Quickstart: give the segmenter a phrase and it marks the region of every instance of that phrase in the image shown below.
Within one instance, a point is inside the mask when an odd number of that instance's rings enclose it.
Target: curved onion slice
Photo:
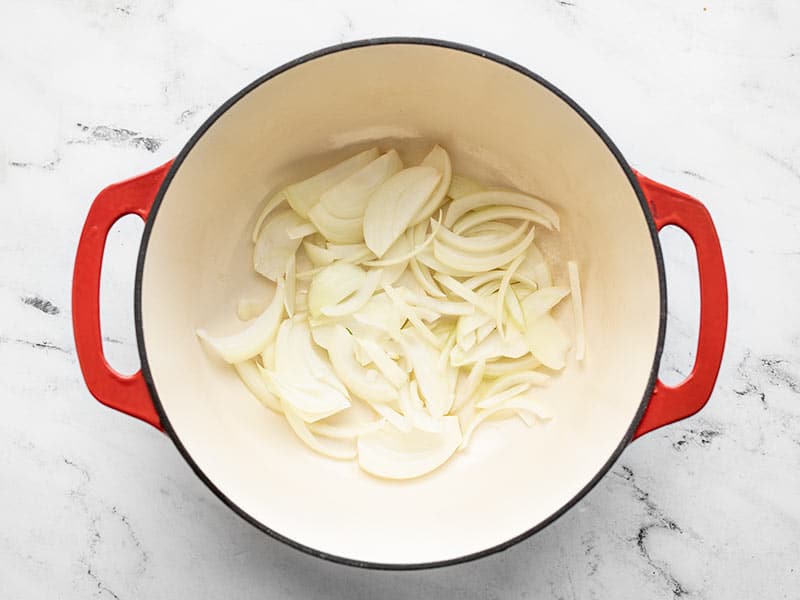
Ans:
[[[450,315],[461,316],[470,315],[475,313],[475,307],[471,304],[467,302],[463,302],[444,300],[433,298],[421,293],[415,293],[405,288],[397,288],[402,299],[415,306],[427,308],[441,315]]]
[[[302,240],[290,238],[287,232],[291,228],[303,223],[302,219],[289,208],[275,212],[263,226],[256,241],[254,252],[254,267],[256,271],[265,277],[274,281],[283,274],[286,263],[290,256],[295,254]]]
[[[532,322],[545,315],[570,293],[569,288],[557,287],[542,288],[532,293],[521,302],[521,306],[527,322]]]
[[[533,322],[529,322],[526,336],[532,353],[544,366],[556,370],[562,369],[565,365],[566,354],[571,344],[569,339],[552,316],[542,315]]]
[[[487,395],[476,403],[475,407],[479,409],[492,408],[526,392],[530,389],[531,385],[530,383],[521,383],[497,392],[492,395]]]
[[[497,328],[501,336],[504,336],[503,327],[504,315],[506,311],[506,295],[510,285],[511,278],[525,257],[523,253],[518,256],[511,262],[503,277],[498,291],[497,310],[496,320],[497,322]],[[524,315],[518,300],[515,304],[511,303],[513,313],[512,317],[520,328],[524,329]],[[512,295],[516,301],[516,298],[512,289]]]
[[[585,334],[584,329],[583,306],[581,294],[579,274],[577,264],[573,261],[568,261],[567,265],[569,274],[570,285],[576,333],[575,338],[576,359],[581,362],[584,358],[585,352]]]
[[[258,317],[249,323],[247,327],[238,333],[223,337],[214,337],[209,335],[205,329],[197,329],[196,334],[224,360],[229,363],[237,363],[253,357],[262,352],[267,345],[271,343],[277,332],[283,316],[284,304],[284,283],[279,278],[274,296],[267,309]]]
[[[330,364],[324,357],[320,349],[313,343],[309,326],[306,321],[286,320],[281,324],[278,334],[275,351],[275,372],[265,372],[276,393],[283,401],[287,402],[304,421],[313,422],[330,416],[350,406],[349,396],[345,388],[336,376]]]
[[[465,287],[471,290],[477,289],[491,281],[503,279],[502,278],[506,271],[504,270],[493,270],[476,275],[462,282]],[[520,273],[518,269],[512,276],[512,281],[517,281],[535,290],[538,286],[537,282],[525,275]],[[522,264],[526,263],[524,259]]]
[[[394,149],[378,157],[322,194],[318,205],[325,209],[331,215],[345,219],[356,218],[360,224],[365,211],[369,197],[380,185],[403,168],[402,160]]]
[[[452,175],[452,170],[450,158],[446,151],[437,144],[423,160],[420,164],[422,166],[427,166],[435,168],[442,176],[438,184],[431,194],[427,202],[420,210],[414,218],[411,225],[414,225],[425,221],[435,213],[439,208],[444,200],[450,186]]]
[[[385,253],[410,225],[414,217],[425,204],[441,179],[441,175],[435,168],[419,166],[402,170],[388,179],[370,196],[364,216],[363,230],[365,243],[378,258],[382,258]]]
[[[328,457],[340,460],[350,460],[356,457],[356,448],[338,448],[332,445],[323,443],[315,437],[301,417],[294,413],[291,406],[284,401],[282,405],[284,413],[289,424],[292,429],[299,438],[312,449],[321,454]]]
[[[343,261],[337,261],[328,266],[321,269],[312,279],[309,286],[308,301],[309,310],[313,316],[318,317],[322,314],[323,307],[333,306],[355,293],[364,285],[366,278],[366,273],[358,267]]]
[[[526,258],[520,266],[518,273],[526,276],[535,280],[539,287],[549,287],[553,285],[551,273],[544,256],[534,241],[528,249],[526,254]]]
[[[437,347],[440,341],[427,326],[422,321],[417,311],[402,300],[399,293],[391,285],[387,284],[382,287],[391,300],[396,310],[408,320],[420,333],[427,341]]]
[[[408,381],[408,374],[393,361],[379,344],[369,339],[356,338],[356,342],[364,351],[382,374],[398,389],[404,386]]]
[[[517,219],[537,223],[551,229],[549,222],[534,211],[522,208],[510,206],[494,206],[470,212],[458,220],[452,227],[453,232],[457,234],[461,234],[480,224],[500,219]]]
[[[377,148],[372,148],[356,155],[310,178],[286,187],[287,200],[292,209],[304,219],[308,217],[308,211],[318,203],[322,194],[377,158],[379,153]]]
[[[525,251],[533,241],[535,232],[532,227],[523,240],[518,242],[504,251],[495,253],[470,253],[453,249],[445,244],[441,244],[438,240],[434,240],[434,255],[440,261],[457,269],[468,271],[483,271],[495,269],[510,262]]]
[[[314,224],[309,222],[304,222],[300,224],[292,227],[287,230],[287,234],[290,239],[301,239],[314,234],[319,232],[318,231]]]
[[[453,174],[451,178],[450,186],[448,190],[447,195],[454,200],[457,200],[465,196],[485,190],[485,187],[473,180],[463,176],[455,174]]]
[[[255,224],[251,238],[253,243],[257,241],[263,223],[268,216],[282,203],[286,200],[286,190],[284,189],[272,195],[266,203]]]
[[[454,233],[445,227],[441,228],[438,234],[438,238],[443,242],[455,249],[469,252],[486,253],[496,251],[509,246],[519,241],[525,234],[528,227],[528,223],[524,221],[510,232],[499,234],[485,235],[487,234],[465,236]]]
[[[498,331],[492,331],[485,339],[466,351],[457,346],[450,352],[451,363],[455,366],[462,366],[482,360],[488,361],[502,357],[519,358],[530,352],[530,342],[514,328],[509,328],[506,338],[501,337]]]
[[[505,390],[521,384],[538,385],[542,385],[550,379],[549,375],[535,371],[519,371],[499,377],[486,387],[485,393],[487,398],[499,393]]]
[[[265,406],[279,413],[283,412],[280,405],[280,401],[272,394],[260,374],[259,368],[253,360],[247,360],[233,365],[237,373],[242,381],[252,394]]]
[[[474,433],[478,426],[491,417],[495,416],[502,411],[514,410],[518,412],[522,411],[534,414],[538,419],[543,420],[549,419],[548,412],[538,403],[528,398],[524,398],[516,397],[501,404],[488,409],[478,411],[466,427],[460,449],[465,449],[469,444]]]
[[[361,435],[358,439],[358,460],[362,469],[376,476],[391,479],[407,479],[422,476],[436,469],[447,461],[457,449],[462,439],[458,418],[452,415],[441,419],[442,429],[437,433],[414,430],[406,433],[388,425],[377,431]]]
[[[501,359],[487,363],[484,373],[484,377],[489,378],[494,378],[515,373],[522,371],[532,370],[541,366],[541,362],[531,355],[515,359]]]
[[[378,269],[376,270],[371,270],[367,273],[361,286],[357,291],[344,301],[332,306],[323,306],[320,310],[321,314],[330,317],[335,317],[348,315],[353,313],[365,306],[372,296],[377,288],[382,276],[382,271]]]
[[[398,257],[386,258],[382,260],[368,261],[362,264],[369,267],[383,267],[396,265],[408,261],[424,250],[433,242],[441,226],[441,222],[431,219],[432,225],[432,231],[426,240],[421,244],[413,248],[405,254]]]
[[[436,346],[431,344],[415,329],[404,329],[400,341],[406,357],[411,365],[422,396],[430,413],[435,417],[440,417],[448,413],[454,401],[457,370],[451,367],[442,367],[439,360],[440,352]]]
[[[415,257],[410,260],[409,264],[412,274],[422,288],[430,295],[437,298],[446,298],[446,296],[438,287],[433,279],[427,266],[421,263]]]
[[[425,411],[422,400],[419,396],[417,382],[413,381],[408,385],[400,389],[400,409],[410,420],[414,428],[424,431],[433,432],[440,432],[442,428],[440,420],[433,417]]]
[[[364,368],[355,358],[355,344],[353,336],[341,325],[333,325],[332,347],[328,349],[331,363],[336,374],[348,389],[358,397],[371,403],[387,403],[398,398],[398,390],[376,371]]]
[[[452,292],[467,301],[471,303],[481,310],[490,317],[494,317],[494,305],[484,297],[467,288],[461,283],[451,277],[452,276],[438,274],[433,277]]]
[[[311,262],[315,267],[326,266],[332,263],[337,258],[327,248],[323,248],[304,240],[302,243],[307,256]]]
[[[457,412],[471,400],[478,388],[483,378],[486,367],[486,363],[483,359],[474,363],[467,377],[460,381],[456,391],[456,399],[454,404],[453,411]]]
[[[313,224],[326,239],[338,243],[357,243],[363,241],[363,221],[362,217],[345,218],[333,215],[324,207],[320,203],[309,210],[308,216]]]
[[[547,203],[533,196],[517,192],[497,190],[490,190],[467,195],[453,201],[449,206],[444,225],[451,228],[460,217],[470,211],[486,206],[511,206],[535,211],[549,223],[550,227],[558,230],[560,226],[558,214]]]

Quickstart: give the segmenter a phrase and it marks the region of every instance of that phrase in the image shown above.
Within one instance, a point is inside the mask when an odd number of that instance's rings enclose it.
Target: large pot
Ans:
[[[311,554],[353,565],[397,569],[439,566],[469,560],[501,550],[543,528],[576,503],[606,472],[633,438],[692,414],[704,406],[712,391],[722,357],[727,321],[727,286],[719,241],[707,210],[696,200],[635,173],[602,129],[569,97],[534,73],[501,57],[460,45],[434,40],[395,38],[348,43],[310,54],[270,72],[233,96],[200,127],[175,160],[143,175],[105,188],[91,206],[78,248],[73,283],[73,320],[79,361],[89,390],[101,402],[163,429],[199,477],[230,508],[263,531]],[[589,354],[582,365],[572,364],[541,396],[555,408],[555,418],[548,426],[487,428],[467,451],[431,476],[398,484],[366,476],[354,463],[338,463],[311,453],[295,439],[283,420],[254,401],[231,369],[208,359],[194,335],[195,328],[233,310],[233,300],[253,283],[248,234],[267,188],[304,176],[374,141],[410,148],[436,140],[449,150],[456,170],[536,193],[551,202],[562,215],[563,256],[576,257],[582,268]],[[132,212],[146,221],[135,282],[135,316],[141,371],[130,377],[117,374],[103,358],[99,323],[98,292],[106,234],[117,219]],[[670,223],[686,231],[694,242],[698,259],[701,306],[700,331],[695,365],[685,382],[672,388],[657,380],[667,316],[664,269],[657,231]]]

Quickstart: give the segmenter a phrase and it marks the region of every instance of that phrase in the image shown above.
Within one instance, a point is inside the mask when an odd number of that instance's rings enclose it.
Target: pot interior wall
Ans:
[[[620,165],[593,129],[553,92],[513,69],[473,54],[441,47],[395,44],[349,49],[300,64],[259,85],[223,114],[198,141],[175,174],[156,216],[147,248],[141,285],[141,314],[148,365],[164,412],[194,462],[229,499],[258,522],[302,544],[349,559],[389,563],[415,563],[446,560],[487,549],[529,530],[568,503],[598,472],[622,440],[642,400],[656,353],[660,313],[657,259],[642,209]],[[456,172],[534,193],[550,201],[562,216],[562,234],[538,237],[555,264],[574,257],[582,270],[588,349],[583,365],[574,362],[539,395],[556,416],[550,423],[529,429],[516,420],[493,423],[478,431],[471,447],[429,477],[402,483],[382,481],[363,474],[355,462],[339,463],[312,453],[294,437],[283,418],[263,408],[244,388],[231,368],[209,357],[193,334],[198,325],[223,334],[242,327],[234,315],[238,298],[270,294],[270,288],[252,272],[250,232],[266,193],[373,144],[398,147],[407,164],[419,159],[436,141],[450,152]],[[566,302],[559,316],[571,332],[570,306]],[[567,282],[563,270],[555,268],[556,280]]]

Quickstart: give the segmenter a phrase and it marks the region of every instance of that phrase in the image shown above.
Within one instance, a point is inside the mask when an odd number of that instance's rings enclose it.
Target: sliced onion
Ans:
[[[439,343],[438,339],[428,327],[423,323],[421,318],[415,310],[403,301],[396,289],[387,284],[382,287],[393,303],[398,312],[406,318],[421,334],[428,342],[438,347]]]
[[[441,244],[438,240],[434,240],[434,255],[441,262],[459,270],[472,271],[481,271],[492,270],[508,263],[524,252],[533,241],[535,229],[531,228],[525,238],[502,252],[492,253],[471,253],[453,249],[445,244]]]
[[[521,384],[537,385],[543,385],[551,378],[547,375],[536,371],[520,371],[501,376],[496,379],[486,387],[485,394],[487,398],[495,395],[505,390]]]
[[[363,241],[363,218],[359,217],[347,218],[340,217],[332,214],[320,203],[313,207],[308,212],[308,216],[315,227],[328,240],[338,243],[357,243]]]
[[[210,336],[205,329],[198,329],[196,334],[225,361],[229,363],[238,363],[258,355],[274,338],[277,332],[283,316],[284,304],[284,286],[283,281],[279,279],[274,296],[267,309],[257,318],[249,323],[247,327],[238,333],[223,337]]]
[[[420,391],[431,414],[437,418],[448,413],[454,401],[455,387],[457,375],[457,370],[452,368],[442,368],[439,362],[439,349],[424,338],[417,329],[404,329],[400,339],[405,355],[412,367]]]
[[[504,411],[514,410],[518,412],[523,411],[531,413],[543,420],[547,419],[547,414],[540,405],[531,399],[517,397],[497,406],[487,409],[478,411],[466,427],[460,447],[462,450],[467,448],[476,429],[480,425],[488,419]]]
[[[446,296],[439,288],[433,279],[427,266],[421,263],[415,257],[410,260],[409,264],[412,274],[422,288],[431,296],[439,298],[446,298]]]
[[[462,366],[474,363],[482,360],[487,361],[505,357],[512,358],[519,358],[530,352],[530,342],[514,328],[509,328],[508,334],[504,340],[496,330],[491,332],[485,339],[466,351],[457,346],[451,351],[451,363],[455,366]]]
[[[472,399],[482,380],[486,369],[486,361],[480,360],[473,364],[467,377],[463,379],[463,383],[459,386],[457,384],[456,397],[453,409],[456,413]]]
[[[334,254],[328,250],[304,240],[302,243],[307,256],[311,262],[315,267],[326,266],[332,263],[336,258]]]
[[[427,308],[441,315],[448,315],[461,316],[470,315],[475,313],[475,307],[471,304],[467,302],[462,302],[443,300],[436,298],[432,298],[423,294],[415,293],[403,288],[398,288],[399,295],[407,302],[418,307],[422,307]]]
[[[523,371],[531,370],[541,366],[541,362],[531,355],[527,355],[517,359],[502,359],[486,363],[484,375],[487,378],[499,377]]]
[[[506,307],[506,295],[510,284],[511,278],[525,257],[524,252],[513,260],[508,267],[501,281],[498,292],[497,311],[496,319],[497,323],[497,329],[501,336],[504,336],[503,327],[504,315]],[[524,329],[524,316],[520,308],[520,313],[515,315],[517,322]],[[519,308],[519,303],[515,306]]]
[[[336,305],[363,287],[366,279],[366,273],[358,267],[347,262],[337,261],[328,266],[323,268],[312,278],[309,289],[308,301],[310,313],[317,318],[322,314],[322,308]]]
[[[284,304],[287,314],[290,318],[294,316],[296,295],[296,255],[293,254],[288,258],[285,270],[285,285]]]
[[[517,219],[536,223],[544,226],[550,230],[550,225],[548,221],[535,212],[527,209],[510,206],[496,206],[473,211],[464,216],[455,223],[452,227],[453,232],[457,234],[461,234],[480,224],[501,219]]]
[[[540,250],[534,242],[528,249],[525,261],[521,264],[518,272],[536,281],[539,287],[549,287],[553,286],[551,273],[545,258]]]
[[[441,175],[435,168],[418,166],[402,170],[388,179],[370,196],[364,217],[364,239],[366,244],[375,255],[381,258],[389,248],[403,233],[427,201],[441,179]]]
[[[315,451],[330,458],[341,460],[351,460],[356,457],[357,452],[356,448],[340,448],[329,444],[325,444],[316,438],[302,418],[294,412],[291,406],[287,402],[282,402],[283,411],[290,426],[297,436],[307,445]]]
[[[313,422],[330,416],[350,406],[349,396],[346,389],[337,378],[330,364],[321,354],[312,341],[310,328],[306,322],[286,320],[281,324],[276,342],[275,359],[275,371],[265,371],[275,393],[286,403],[306,422]]]
[[[303,222],[288,229],[287,234],[290,239],[301,239],[318,232],[318,231],[314,224],[309,222]]]
[[[484,206],[510,206],[537,211],[549,224],[549,228],[559,229],[559,217],[555,210],[543,201],[533,196],[517,192],[496,190],[492,191],[485,191],[467,195],[453,201],[450,205],[443,224],[450,229],[460,217],[468,212]]]
[[[487,253],[499,250],[507,247],[517,242],[524,237],[529,224],[524,221],[510,232],[506,232],[502,234],[488,235],[461,235],[454,233],[448,229],[443,227],[439,230],[438,235],[439,240],[457,250],[461,250],[469,252]]]
[[[322,194],[371,162],[379,156],[378,148],[371,148],[352,157],[306,180],[291,185],[286,188],[287,201],[293,210],[304,219],[308,217],[308,211],[318,203]]]
[[[432,220],[432,231],[426,240],[422,244],[415,247],[410,251],[405,254],[398,257],[387,258],[382,260],[368,261],[362,264],[369,267],[384,267],[391,266],[406,262],[415,257],[432,243],[441,225],[440,221]]]
[[[251,360],[247,360],[233,365],[237,373],[242,381],[251,393],[265,406],[278,413],[282,413],[280,402],[269,390],[261,376],[257,365]]]
[[[552,316],[542,315],[533,322],[529,321],[526,336],[532,353],[544,366],[556,370],[562,369],[565,365],[566,354],[570,347],[570,341]]]
[[[323,306],[320,310],[321,314],[330,317],[337,317],[351,314],[363,308],[373,295],[378,286],[382,276],[382,271],[379,269],[368,271],[365,277],[361,287],[347,299],[337,304],[329,306]]]
[[[448,275],[438,274],[434,276],[436,280],[452,292],[463,299],[471,303],[481,310],[490,317],[494,317],[494,307],[492,303],[485,298],[479,295]]]
[[[492,395],[486,395],[476,403],[476,408],[481,409],[491,408],[504,403],[509,400],[526,392],[530,389],[531,385],[530,383],[521,383],[496,392]]]
[[[362,367],[355,358],[355,342],[353,337],[342,325],[335,325],[333,332],[333,344],[328,353],[331,363],[336,374],[348,389],[356,396],[371,403],[387,403],[397,399],[398,395],[397,389],[376,371]]]
[[[289,209],[283,209],[273,213],[263,226],[255,243],[254,256],[254,267],[256,272],[273,281],[283,274],[288,258],[296,252],[301,242],[301,239],[291,239],[288,235],[287,230],[304,222],[301,218]]]
[[[576,359],[581,362],[585,355],[585,338],[583,308],[578,268],[576,262],[568,260],[567,264],[569,276],[571,295],[576,332],[575,339],[575,345]]]
[[[378,369],[395,387],[399,389],[406,385],[408,381],[408,375],[403,369],[399,367],[395,361],[391,359],[381,346],[372,340],[368,339],[355,338],[357,344],[361,347]]]
[[[531,322],[548,313],[571,291],[567,288],[559,287],[549,287],[540,289],[527,296],[521,303],[523,312],[527,321]]]
[[[361,223],[369,197],[380,185],[403,168],[402,161],[395,150],[391,150],[385,154],[376,158],[371,162],[334,186],[321,195],[319,205],[325,209],[331,215],[345,219],[355,218]]]
[[[286,191],[283,189],[272,195],[266,203],[255,224],[251,238],[253,243],[257,241],[263,223],[268,216],[286,200]]]
[[[437,433],[441,431],[442,427],[440,419],[435,418],[425,411],[422,400],[419,395],[416,381],[412,381],[410,384],[400,389],[400,409],[410,420],[414,428],[424,431]]]
[[[441,179],[426,203],[419,211],[410,224],[413,225],[424,222],[438,210],[444,200],[450,186],[452,175],[451,161],[446,151],[437,144],[420,164],[424,166],[432,167],[441,173]]]
[[[470,290],[474,290],[482,286],[491,281],[497,280],[501,280],[506,271],[503,270],[493,270],[471,277],[463,282],[463,285]],[[512,281],[518,281],[525,284],[535,290],[538,286],[536,281],[516,271],[512,276]],[[526,263],[524,259],[522,264]]]
[[[442,418],[442,430],[437,433],[421,431],[416,429],[406,433],[388,425],[377,431],[358,436],[358,460],[362,469],[376,476],[391,479],[407,479],[421,476],[435,470],[447,461],[457,449],[462,440],[458,417],[451,416]]]

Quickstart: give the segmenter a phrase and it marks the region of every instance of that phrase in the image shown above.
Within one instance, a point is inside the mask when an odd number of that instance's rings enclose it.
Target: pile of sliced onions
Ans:
[[[196,334],[222,359],[232,364],[248,389],[267,407],[284,415],[297,436],[312,449],[333,459],[357,459],[363,470],[378,477],[403,479],[421,476],[443,465],[459,448],[466,448],[476,428],[488,419],[518,415],[528,425],[549,420],[548,411],[536,401],[533,389],[546,383],[553,372],[563,369],[572,343],[550,312],[570,293],[574,310],[576,359],[583,359],[585,341],[578,269],[573,260],[568,263],[569,288],[553,286],[549,265],[534,241],[537,227],[558,231],[559,215],[541,199],[515,191],[488,189],[473,180],[453,174],[448,153],[437,144],[419,165],[405,167],[396,151],[366,150],[308,179],[288,186],[267,200],[253,233],[255,270],[276,284],[272,301],[242,300],[237,315],[249,324],[238,333],[217,338],[200,329]]]

